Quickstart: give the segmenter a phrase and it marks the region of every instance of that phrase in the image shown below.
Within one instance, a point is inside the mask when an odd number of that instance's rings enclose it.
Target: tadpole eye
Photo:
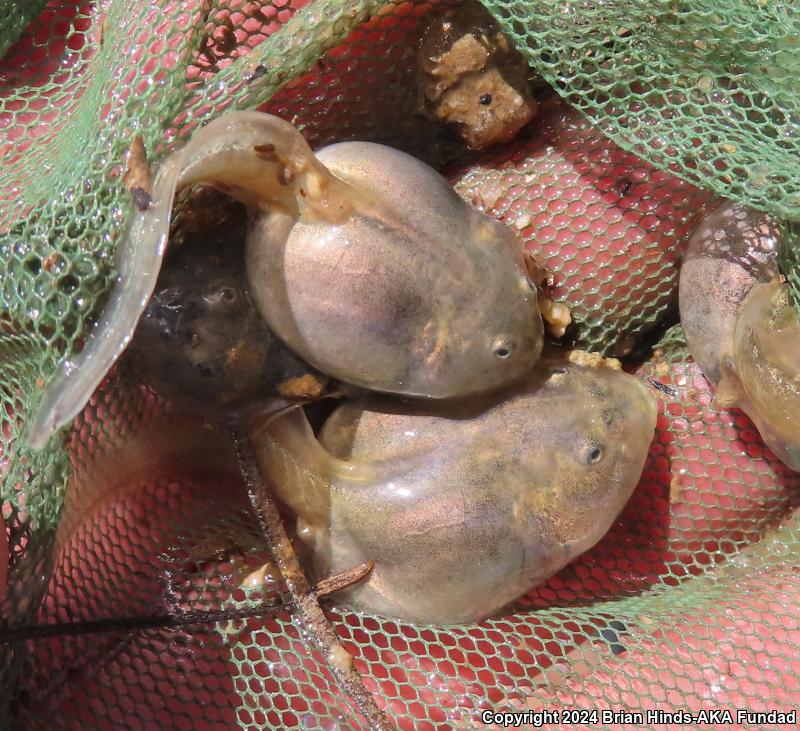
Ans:
[[[218,369],[212,364],[202,362],[195,365],[195,371],[203,380],[211,380],[218,377]]]
[[[232,302],[236,300],[237,294],[235,288],[228,286],[224,286],[220,288],[218,295],[219,294],[220,299],[227,302]]]
[[[603,459],[604,453],[604,449],[602,445],[596,444],[590,444],[583,450],[582,459],[583,462],[588,465],[593,465],[598,463]]]
[[[513,345],[508,340],[500,339],[493,344],[493,352],[494,356],[500,359],[505,359],[509,357],[513,350]]]
[[[211,307],[228,306],[236,303],[238,299],[238,295],[237,288],[228,284],[221,284],[204,296],[206,306]]]

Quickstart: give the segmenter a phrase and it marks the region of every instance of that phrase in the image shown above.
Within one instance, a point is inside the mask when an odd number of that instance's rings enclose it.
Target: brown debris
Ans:
[[[669,492],[669,501],[672,505],[679,503],[683,492],[683,487],[680,474],[676,473],[671,477]]]
[[[571,312],[567,304],[556,301],[542,292],[543,289],[554,287],[554,273],[542,265],[530,251],[523,251],[523,257],[528,275],[539,291],[538,299],[539,307],[547,333],[552,337],[559,338],[563,337],[567,328],[572,322]]]
[[[42,268],[47,272],[51,273],[59,269],[60,255],[53,253],[44,258],[42,262]]]
[[[549,287],[554,286],[555,279],[553,271],[548,269],[540,264],[538,260],[532,252],[525,250],[523,254],[525,265],[530,278],[538,288]]]
[[[316,398],[322,394],[327,384],[327,379],[317,377],[312,374],[303,374],[305,375],[290,378],[278,385],[277,390],[282,397],[295,399]]]
[[[572,322],[571,313],[569,308],[565,303],[559,302],[555,302],[551,297],[539,295],[539,306],[545,326],[546,331],[553,337],[558,338],[563,337],[567,328]]]
[[[350,587],[366,578],[370,574],[374,567],[374,563],[370,560],[353,568],[322,580],[315,585],[314,592],[321,598],[345,589]]]
[[[152,179],[143,140],[141,135],[136,135],[128,151],[126,158],[126,168],[122,178],[124,186],[131,192],[135,204],[139,210],[146,210],[151,204]]]
[[[253,149],[256,153],[257,157],[264,160],[272,162],[276,162],[278,159],[275,144],[261,144],[253,147]]]
[[[621,362],[615,358],[604,358],[601,354],[577,349],[569,352],[568,357],[568,362],[584,367],[598,368],[605,367],[615,370],[622,370]]]
[[[249,83],[255,81],[260,78],[264,76],[268,71],[267,67],[262,64],[259,64],[251,70],[249,70],[245,73],[244,80]]]
[[[508,38],[500,30],[491,15],[478,2],[468,2],[433,22],[424,35],[420,49],[418,82],[426,111],[437,120],[453,124],[469,148],[479,150],[494,144],[510,141],[524,125],[532,119],[538,106],[529,89],[527,63]]]
[[[135,187],[130,190],[135,204],[139,211],[143,211],[148,210],[152,202],[152,197],[147,191],[140,187]]]

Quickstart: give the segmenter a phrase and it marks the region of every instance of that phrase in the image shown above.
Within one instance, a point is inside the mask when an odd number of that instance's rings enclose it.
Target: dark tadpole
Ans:
[[[280,410],[293,403],[303,403],[324,396],[329,380],[288,349],[270,329],[250,299],[244,265],[245,226],[238,223],[235,216],[202,219],[201,225],[187,224],[188,236],[175,236],[152,297],[138,325],[130,350],[142,380],[163,396],[188,411],[219,421],[230,422],[258,413]],[[241,222],[247,214],[241,209]]]

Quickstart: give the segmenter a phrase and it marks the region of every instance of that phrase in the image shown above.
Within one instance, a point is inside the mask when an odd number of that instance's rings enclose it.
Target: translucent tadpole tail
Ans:
[[[101,318],[88,338],[85,347],[78,355],[65,361],[45,391],[38,409],[29,423],[26,440],[29,447],[41,448],[55,431],[73,419],[82,410],[97,387],[129,343],[141,315],[154,291],[167,243],[170,217],[181,160],[180,153],[169,158],[161,168],[155,181],[149,206],[144,211],[136,208],[118,254],[118,276],[109,300]]]
[[[342,222],[352,211],[357,195],[351,186],[335,177],[315,156],[300,132],[289,123],[275,116],[256,112],[235,112],[220,117],[196,132],[184,149],[184,162],[178,182],[179,189],[195,183],[202,183],[216,188],[255,209],[278,209],[295,217],[333,223]]]

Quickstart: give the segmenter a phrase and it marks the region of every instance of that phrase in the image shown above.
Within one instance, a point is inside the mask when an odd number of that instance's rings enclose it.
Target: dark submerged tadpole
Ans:
[[[322,396],[329,380],[291,352],[274,334],[251,302],[244,267],[244,240],[246,215],[241,204],[228,203],[234,210],[228,212],[219,200],[220,194],[204,192],[198,199],[208,204],[208,208],[183,221],[183,230],[177,232],[152,297],[142,317],[130,348],[143,380],[164,396],[188,411],[219,421],[228,422],[258,412],[278,410],[294,403],[300,403]]]

